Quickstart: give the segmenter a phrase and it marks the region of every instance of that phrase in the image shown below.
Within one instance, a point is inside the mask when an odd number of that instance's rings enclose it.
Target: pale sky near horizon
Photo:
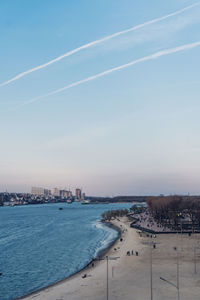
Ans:
[[[0,136],[1,140],[0,155],[0,191],[30,191],[31,186],[83,188],[87,195],[131,195],[184,193],[200,194],[200,142],[199,138],[200,124],[200,88],[200,47],[163,56],[153,60],[145,61],[97,79],[25,105],[20,105],[36,97],[50,93],[67,85],[160,51],[200,41],[200,4],[180,14],[106,41],[61,60],[47,67],[27,75],[0,88]],[[75,48],[117,32],[169,14],[198,2],[188,0],[146,1],[86,0],[82,1],[52,0],[0,0],[0,84],[21,73],[45,63]]]

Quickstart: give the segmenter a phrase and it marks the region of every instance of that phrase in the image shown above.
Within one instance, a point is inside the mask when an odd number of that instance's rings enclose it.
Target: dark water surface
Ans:
[[[0,300],[8,300],[16,298],[65,278],[80,270],[101,250],[107,247],[117,236],[117,232],[99,222],[101,213],[109,209],[127,208],[131,207],[131,204],[86,205],[81,205],[80,203],[66,204],[57,204],[33,205],[13,207],[0,207],[0,270],[3,274],[0,278]],[[63,207],[63,210],[59,210],[58,207]]]

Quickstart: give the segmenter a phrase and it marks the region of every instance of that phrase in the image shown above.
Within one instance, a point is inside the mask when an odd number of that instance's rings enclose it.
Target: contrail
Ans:
[[[180,14],[195,7],[200,5],[200,1],[195,3],[182,9],[176,11],[167,15],[148,21],[142,24],[140,24],[125,30],[117,32],[113,34],[97,40],[91,42],[83,45],[70,51],[65,53],[66,54],[61,55],[54,59],[48,62],[33,68],[19,74],[9,80],[4,82],[0,84],[0,87],[7,85],[12,82],[17,80],[31,73],[47,67],[65,58],[70,56],[83,50],[99,44],[124,34],[143,28],[147,26],[161,21]]]
[[[129,67],[143,62],[156,59],[163,56],[183,51],[187,50],[200,46],[200,41],[198,41],[193,43],[187,44],[173,48],[169,49],[166,49],[155,53],[141,58],[122,65],[117,67],[112,68],[105,71],[89,77],[85,79],[78,81],[75,82],[64,87],[51,92],[31,99],[21,104],[20,106],[23,106],[40,100],[40,99],[48,97],[59,93],[63,91],[77,86],[87,82],[91,81],[109,74]]]

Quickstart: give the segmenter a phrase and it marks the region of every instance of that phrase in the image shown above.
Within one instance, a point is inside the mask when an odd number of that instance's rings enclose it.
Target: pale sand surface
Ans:
[[[153,300],[159,300],[178,299],[177,294],[177,289],[173,286],[161,280],[160,276],[176,285],[177,281],[177,252],[173,249],[178,246],[179,251],[180,297],[181,300],[193,300],[200,299],[200,268],[199,243],[200,235],[190,237],[187,235],[180,236],[172,235],[159,235],[155,238],[147,237],[145,233],[141,238],[136,230],[130,227],[130,223],[126,217],[118,221],[113,221],[113,223],[125,231],[122,235],[123,241],[118,240],[106,255],[113,257],[121,257],[116,260],[109,261],[109,300],[143,300],[150,299],[150,249],[149,242],[156,241],[156,249],[152,250],[153,272]],[[42,290],[31,295],[25,298],[27,300],[33,299],[38,300],[101,300],[106,299],[106,261],[102,261],[94,267],[91,267],[80,273],[55,285]],[[127,257],[127,251],[139,251],[139,256],[133,255]],[[194,243],[196,246],[196,258],[197,274],[195,274],[194,253]],[[81,275],[87,272],[87,277],[83,279]],[[113,250],[117,247],[117,251]]]

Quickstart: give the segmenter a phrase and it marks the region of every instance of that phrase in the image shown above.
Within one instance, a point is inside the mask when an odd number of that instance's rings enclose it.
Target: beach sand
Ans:
[[[130,227],[130,221],[126,217],[111,222],[123,231],[122,236],[123,241],[118,240],[109,250],[106,255],[110,257],[120,257],[115,260],[109,260],[108,287],[108,292],[109,300],[142,300],[151,299],[151,251],[150,244],[154,241],[156,245],[152,252],[152,287],[153,299],[161,300],[178,299],[177,280],[177,264],[178,262],[180,300],[193,300],[200,299],[200,269],[199,265],[200,259],[199,243],[200,235],[194,235],[189,237],[188,235],[157,235],[156,238],[148,236],[144,233],[140,236],[136,230]],[[95,262],[95,267],[91,266],[75,275],[59,283],[23,298],[27,300],[35,299],[36,300],[100,300],[107,299],[107,263],[105,259],[99,262]],[[171,284],[160,279],[160,276],[171,283]],[[129,257],[127,251],[134,252]],[[87,278],[82,278],[82,274],[87,274]],[[178,250],[178,255],[174,248],[175,246]],[[136,257],[136,251],[140,254]]]

